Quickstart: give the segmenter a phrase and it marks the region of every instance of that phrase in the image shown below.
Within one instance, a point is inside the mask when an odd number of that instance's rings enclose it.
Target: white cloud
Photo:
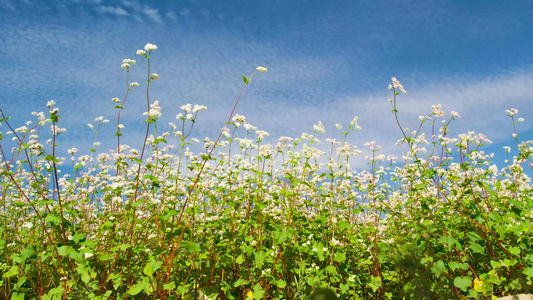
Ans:
[[[157,9],[154,9],[147,6],[144,6],[142,10],[142,13],[154,22],[160,25],[161,25],[164,23],[160,15],[159,14]]]
[[[98,8],[97,6],[97,11],[101,13],[109,14],[113,14],[119,16],[126,16],[130,14],[127,11],[120,7],[103,6],[99,6]]]
[[[176,21],[178,19],[176,13],[173,11],[167,11],[165,14],[166,18],[170,19],[171,20]]]

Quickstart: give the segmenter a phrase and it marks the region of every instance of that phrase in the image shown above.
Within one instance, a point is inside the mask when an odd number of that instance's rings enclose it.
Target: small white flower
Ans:
[[[67,152],[70,154],[74,154],[77,153],[78,149],[76,148],[70,148],[70,150],[69,148]]]
[[[191,112],[193,107],[192,108],[192,104],[188,103],[189,104],[183,105],[179,108],[182,110],[183,110],[187,113]]]
[[[136,51],[136,54],[142,56],[146,56],[146,52],[143,50],[140,49]]]
[[[192,111],[194,113],[195,113],[202,110],[207,110],[207,107],[203,105],[194,105],[194,107]]]
[[[157,49],[158,48],[155,44],[147,43],[144,48],[147,51],[152,51]]]
[[[124,58],[123,63],[134,64],[136,63],[136,61],[132,59],[125,59]]]
[[[73,240],[73,236],[70,235],[66,238],[71,241]]]
[[[125,126],[123,124],[119,124],[118,126],[117,124],[118,129],[123,129]]]
[[[432,109],[433,115],[434,113],[436,117],[440,117],[445,115],[445,114],[442,110],[442,105],[440,104],[436,105],[432,105]]]
[[[159,75],[156,73],[151,73],[150,75],[150,79],[153,80],[155,80],[159,79]]]
[[[52,106],[56,104],[54,100],[51,100],[47,102],[47,106],[50,110]]]
[[[508,115],[509,116],[511,117],[518,113],[518,110],[514,108],[509,109],[511,110],[505,110],[505,111]]]
[[[115,97],[116,98],[114,98],[111,100],[115,103],[120,103],[120,99],[119,99]]]
[[[398,88],[402,93],[406,93],[406,91],[404,89],[403,85],[401,85],[399,81],[395,78],[397,77],[393,77],[391,78],[393,83],[392,85],[389,85],[389,89],[396,88]]]
[[[265,73],[267,72],[267,68],[260,66],[259,65],[256,69],[257,71]]]
[[[130,87],[138,87],[139,85],[139,83],[137,82],[132,82],[131,84],[130,82]]]
[[[22,225],[22,227],[29,229],[31,229],[33,227],[33,223],[29,222],[24,222]]]
[[[231,119],[235,122],[247,123],[245,121],[245,116],[244,116],[237,114]]]
[[[91,123],[87,123],[87,125],[90,129],[94,129],[94,127]]]
[[[337,123],[336,122],[335,127],[340,130],[341,128],[342,130],[342,125],[341,125]]]
[[[317,125],[313,125],[314,131],[321,132],[321,133],[325,133],[325,130],[323,125],[321,121],[319,121]]]
[[[130,67],[131,66],[127,63],[122,63],[121,68],[129,69]]]
[[[362,130],[361,129],[361,127],[359,126],[357,122],[358,120],[358,116],[356,116],[350,123],[351,127],[352,125],[354,129]]]
[[[86,253],[84,253],[85,260],[86,259],[94,256],[93,255],[93,254],[88,252]]]

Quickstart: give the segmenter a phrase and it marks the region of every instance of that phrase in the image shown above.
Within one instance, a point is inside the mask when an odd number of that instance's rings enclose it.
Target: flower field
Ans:
[[[434,105],[426,116],[420,116],[420,128],[413,132],[405,131],[398,118],[397,101],[406,90],[395,77],[389,86],[392,117],[397,121],[399,142],[409,150],[400,157],[383,154],[379,145],[371,141],[362,146],[370,152],[366,171],[351,168],[362,152],[346,138],[360,129],[356,118],[349,124],[337,124],[335,137],[321,140],[316,136],[326,130],[319,122],[313,132],[296,137],[282,137],[274,144],[265,142],[269,134],[248,123],[236,110],[244,90],[268,70],[260,66],[250,77],[243,77],[243,88],[217,139],[198,140],[190,136],[197,118],[207,106],[184,104],[167,132],[160,129],[161,108],[158,101],[149,101],[150,86],[160,75],[151,72],[150,57],[156,53],[157,45],[148,44],[136,53],[147,65],[146,87],[145,138],[138,150],[121,143],[120,111],[128,109],[128,94],[144,87],[128,80],[129,70],[138,62],[130,58],[123,61],[127,85],[123,99],[113,98],[116,112],[116,147],[113,151],[98,153],[96,140],[89,155],[77,155],[78,149],[69,148],[69,158],[56,155],[66,129],[60,127],[60,111],[52,100],[47,103],[47,112],[32,113],[37,119],[22,126],[0,109],[0,299],[310,299],[318,289],[328,288],[340,299],[490,299],[518,293],[529,293],[533,285],[533,187],[527,173],[533,169],[533,141],[524,141],[514,132],[516,144],[505,149],[514,155],[504,167],[494,165],[492,154],[484,152],[484,146],[492,142],[485,136],[471,132],[454,137],[448,136],[448,129],[460,115],[451,111],[449,119],[439,105]],[[514,127],[523,121],[515,108],[505,111]],[[64,174],[58,168],[67,161],[72,161],[72,173]],[[96,130],[108,121],[99,116],[90,127]],[[41,140],[40,131],[53,132],[50,141]],[[17,143],[15,148],[1,147],[9,139]]]

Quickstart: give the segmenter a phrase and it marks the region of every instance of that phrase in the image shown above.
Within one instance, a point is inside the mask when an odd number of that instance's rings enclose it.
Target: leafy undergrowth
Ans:
[[[158,134],[156,128],[161,109],[157,101],[149,103],[149,86],[160,77],[150,71],[150,56],[157,47],[148,43],[144,49],[136,51],[148,64],[146,95],[146,137],[140,151],[120,143],[121,132],[120,115],[129,93],[140,84],[129,83],[123,100],[115,99],[117,112],[117,151],[97,154],[95,143],[90,155],[76,156],[77,148],[69,149],[74,172],[63,175],[57,168],[66,159],[55,155],[63,128],[58,127],[59,113],[53,101],[48,102],[49,113],[33,113],[39,119],[36,126],[13,128],[2,110],[0,122],[7,130],[0,138],[12,138],[18,145],[9,152],[1,147],[0,299],[305,299],[318,289],[329,288],[341,299],[457,299],[461,298],[488,299],[519,292],[529,292],[533,285],[533,228],[533,188],[524,168],[531,169],[532,141],[520,142],[515,132],[517,154],[506,167],[499,169],[482,149],[490,141],[482,134],[469,133],[453,138],[447,136],[449,123],[460,116],[455,111],[439,130],[434,125],[445,117],[438,104],[427,117],[421,117],[420,129],[410,134],[397,122],[403,136],[399,142],[410,149],[401,159],[381,154],[379,145],[368,141],[369,170],[356,171],[349,166],[362,152],[346,141],[349,133],[359,128],[356,117],[345,129],[338,125],[340,139],[326,139],[328,151],[323,151],[317,135],[324,133],[322,123],[316,125],[313,132],[296,138],[283,137],[275,144],[264,143],[267,132],[255,128],[233,110],[218,139],[200,141],[189,136],[199,112],[207,107],[187,104],[177,118],[179,125],[171,124],[168,131]],[[403,86],[393,77],[392,112],[397,121],[396,99]],[[439,131],[428,140],[421,129],[424,123]],[[41,144],[40,128],[53,133],[49,143]],[[507,111],[515,126],[524,119],[515,120],[516,109]],[[125,59],[122,66],[128,72],[135,60]],[[203,149],[195,154],[192,150],[197,143]],[[245,90],[253,75],[244,79]],[[99,117],[97,130],[106,121]]]

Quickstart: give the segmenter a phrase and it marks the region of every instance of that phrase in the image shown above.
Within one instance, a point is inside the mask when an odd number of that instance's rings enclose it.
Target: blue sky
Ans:
[[[405,127],[416,129],[419,115],[431,113],[431,105],[442,104],[447,118],[453,109],[463,117],[452,124],[452,135],[469,131],[482,132],[495,142],[490,150],[500,153],[503,145],[512,145],[512,123],[503,110],[517,108],[526,121],[517,128],[522,140],[533,139],[532,99],[533,57],[533,1],[331,1],[297,0],[242,1],[50,0],[0,0],[0,98],[0,107],[17,127],[32,118],[31,111],[46,111],[46,101],[53,99],[60,109],[61,126],[70,130],[60,137],[64,149],[74,146],[86,153],[95,136],[85,124],[102,115],[112,121],[100,131],[101,151],[113,148],[116,112],[110,99],[124,96],[125,71],[119,67],[124,58],[136,59],[137,63],[132,69],[129,80],[143,82],[146,77],[146,61],[134,53],[148,42],[159,46],[152,56],[152,70],[161,77],[151,85],[151,101],[158,100],[163,108],[162,129],[180,112],[179,107],[187,103],[207,105],[208,110],[201,113],[193,135],[199,138],[207,136],[214,139],[225,122],[242,86],[242,75],[248,76],[260,65],[268,68],[268,74],[256,74],[240,102],[237,113],[245,115],[248,122],[270,133],[271,143],[281,136],[297,137],[303,132],[312,132],[314,124],[321,120],[326,127],[326,134],[318,135],[323,141],[327,137],[342,138],[334,123],[348,124],[357,115],[363,130],[350,135],[350,141],[362,148],[365,142],[376,140],[387,154],[399,152],[393,145],[401,136],[391,113],[389,84],[391,77],[396,76],[408,92],[397,100],[400,118]],[[123,112],[124,142],[135,148],[141,147],[145,106],[144,90],[137,88],[129,97]]]

